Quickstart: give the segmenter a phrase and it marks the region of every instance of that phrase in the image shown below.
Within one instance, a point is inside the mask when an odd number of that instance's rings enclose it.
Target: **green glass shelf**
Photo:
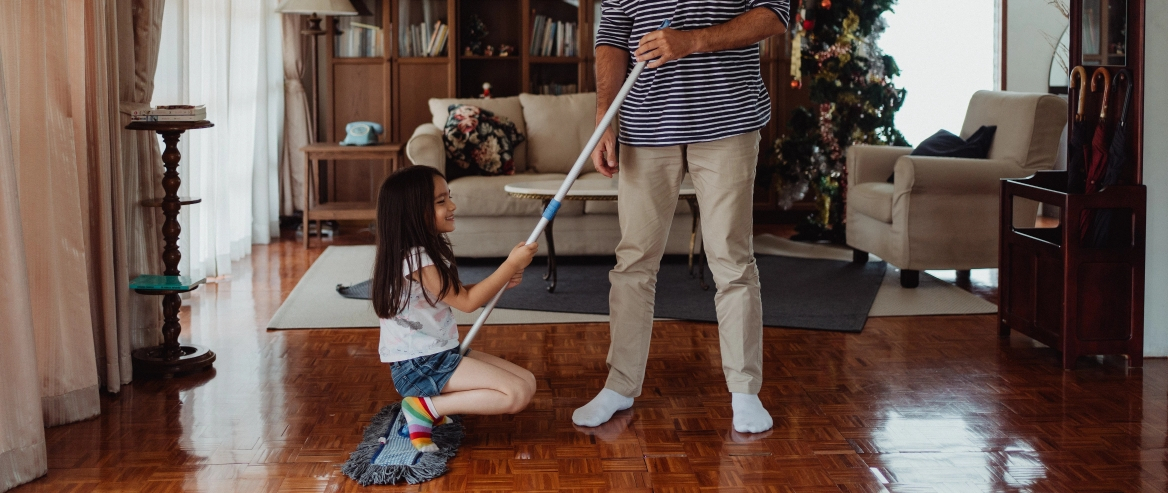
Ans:
[[[164,293],[181,292],[187,292],[195,289],[201,284],[205,283],[205,278],[201,279],[195,280],[188,276],[141,275],[131,281],[129,287],[139,293],[148,294],[152,292]]]

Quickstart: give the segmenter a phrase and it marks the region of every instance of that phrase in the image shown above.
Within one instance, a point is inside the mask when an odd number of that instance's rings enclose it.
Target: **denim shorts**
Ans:
[[[459,347],[455,347],[448,350],[433,354],[391,363],[392,378],[396,389],[402,397],[428,397],[438,395],[448,382],[464,356],[459,353]]]

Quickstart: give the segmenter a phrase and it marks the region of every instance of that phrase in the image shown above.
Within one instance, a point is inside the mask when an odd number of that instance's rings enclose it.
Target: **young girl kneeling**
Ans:
[[[427,452],[439,450],[431,439],[431,428],[445,422],[448,415],[518,413],[528,405],[536,389],[536,382],[531,372],[505,360],[479,351],[470,351],[463,357],[459,352],[459,336],[451,307],[464,312],[472,312],[485,304],[503,287],[511,288],[521,283],[523,270],[531,261],[538,245],[520,243],[497,270],[482,282],[470,285],[460,284],[453,252],[445,234],[453,231],[455,206],[443,175],[435,169],[425,166],[412,166],[394,173],[385,180],[378,194],[377,249],[371,298],[380,320],[380,359],[390,364],[395,388],[403,396],[402,409],[408,423],[411,441],[418,450]]]

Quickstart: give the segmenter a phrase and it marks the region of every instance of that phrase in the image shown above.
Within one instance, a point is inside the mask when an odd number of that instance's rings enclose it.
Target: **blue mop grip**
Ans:
[[[549,203],[543,212],[542,217],[550,221],[553,220],[558,211],[561,206],[561,202],[553,199]]]

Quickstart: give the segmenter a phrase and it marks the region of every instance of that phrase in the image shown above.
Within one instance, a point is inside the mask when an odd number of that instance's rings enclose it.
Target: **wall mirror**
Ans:
[[[1082,46],[1082,65],[1091,65],[1125,66],[1126,62],[1128,22],[1128,9],[1127,0],[1080,0],[1082,4]]]

